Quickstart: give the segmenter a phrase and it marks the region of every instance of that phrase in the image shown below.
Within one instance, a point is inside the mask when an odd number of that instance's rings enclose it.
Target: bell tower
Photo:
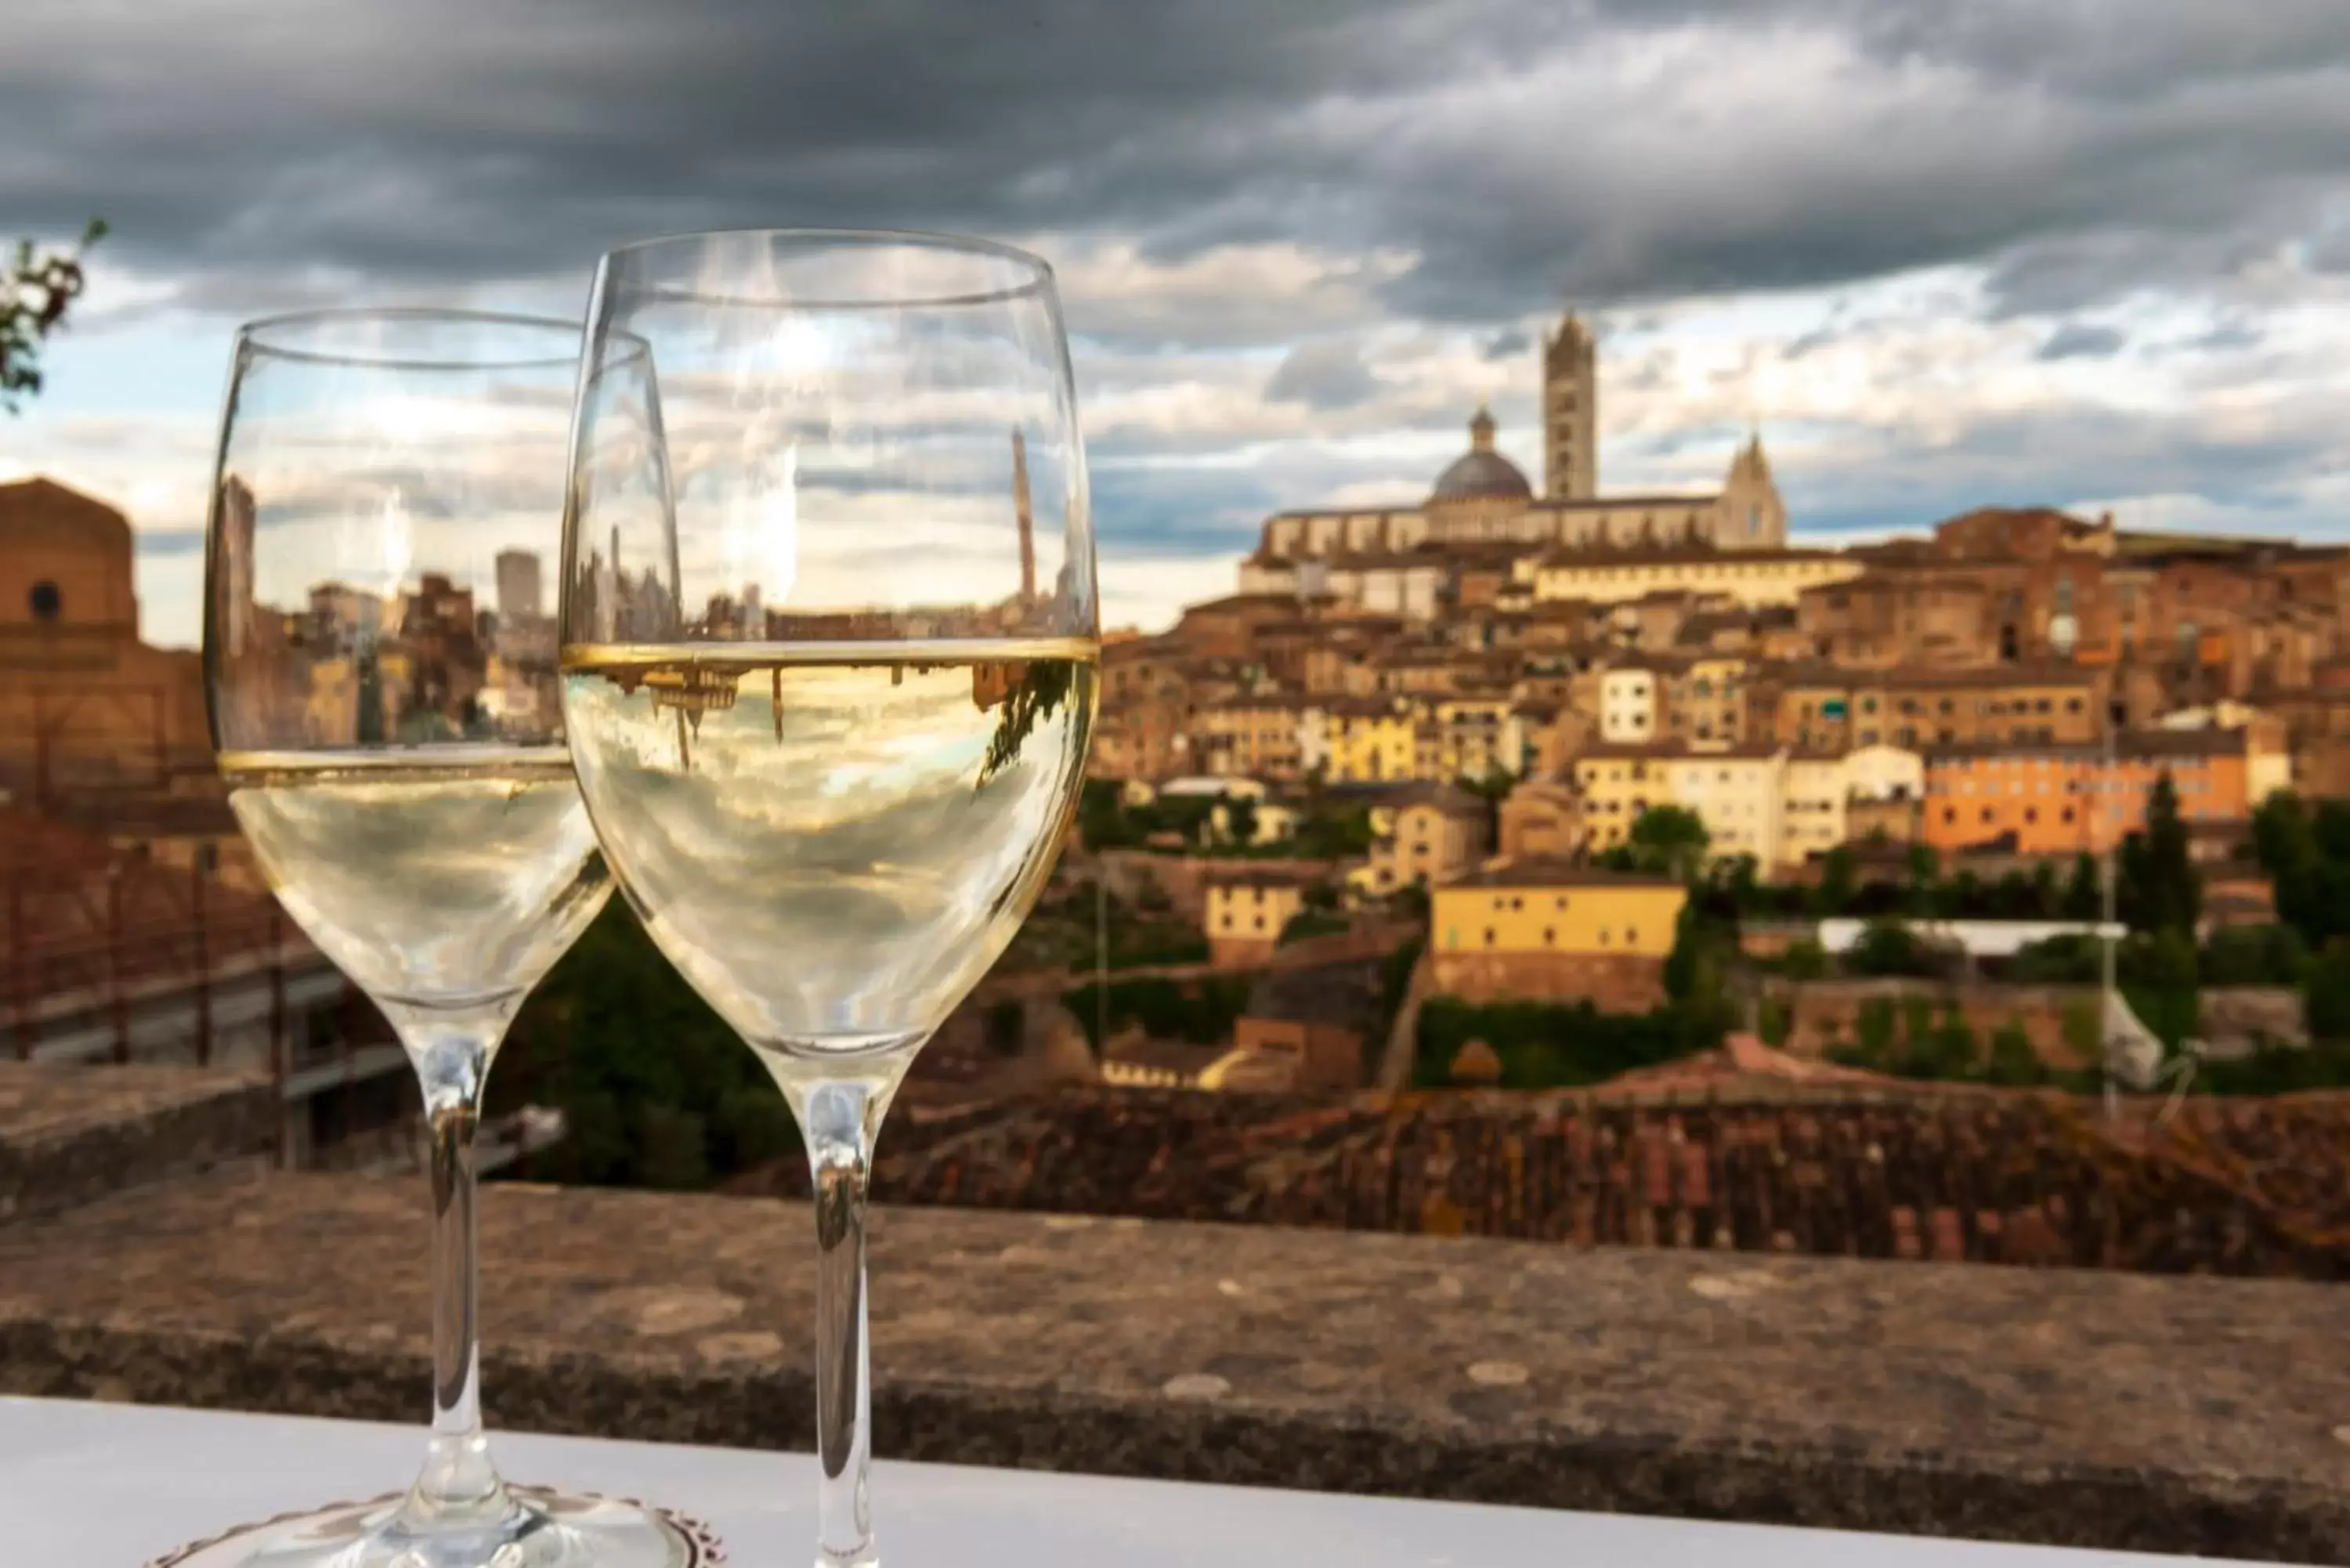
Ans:
[[[1596,337],[1575,313],[1568,312],[1555,333],[1544,333],[1542,347],[1544,497],[1553,500],[1580,500],[1595,496],[1597,487]]]

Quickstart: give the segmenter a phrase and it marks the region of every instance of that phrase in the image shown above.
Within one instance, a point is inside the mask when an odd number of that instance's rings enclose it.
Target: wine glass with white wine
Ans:
[[[340,1505],[223,1537],[186,1563],[277,1568],[682,1568],[694,1547],[665,1520],[631,1504],[506,1487],[491,1460],[480,1422],[476,1334],[474,1132],[492,1055],[525,995],[600,909],[609,889],[564,744],[554,617],[540,577],[559,549],[568,417],[578,371],[579,324],[430,310],[328,311],[256,322],[237,334],[207,539],[204,665],[213,728],[232,808],[286,911],[391,1022],[419,1075],[431,1147],[434,1417],[424,1465],[405,1495],[383,1505]],[[650,364],[608,348],[604,380],[649,382]]]
[[[877,1561],[868,1511],[864,1206],[874,1131],[916,1053],[1008,944],[1043,887],[1072,818],[1095,708],[1098,624],[1085,468],[1056,293],[1049,267],[1027,254],[975,240],[899,234],[777,231],[692,235],[627,246],[604,257],[592,297],[563,563],[562,697],[580,785],[612,871],[661,950],[763,1059],[802,1123],[816,1194],[819,1563],[838,1567]],[[650,344],[663,440],[650,451],[637,386],[602,374]]]

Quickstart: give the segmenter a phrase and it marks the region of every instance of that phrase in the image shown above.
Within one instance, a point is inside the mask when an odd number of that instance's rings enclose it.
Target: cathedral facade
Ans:
[[[1493,417],[1482,407],[1470,422],[1471,448],[1441,471],[1419,506],[1284,511],[1266,519],[1257,551],[1242,563],[1239,588],[1243,593],[1330,593],[1352,601],[1348,585],[1400,573],[1432,579],[1447,559],[1460,555],[1561,550],[1599,554],[1673,550],[1774,551],[1785,548],[1787,514],[1758,435],[1734,452],[1722,488],[1710,493],[1598,493],[1596,345],[1588,328],[1571,314],[1541,344],[1544,484],[1539,496],[1521,469],[1495,448]]]

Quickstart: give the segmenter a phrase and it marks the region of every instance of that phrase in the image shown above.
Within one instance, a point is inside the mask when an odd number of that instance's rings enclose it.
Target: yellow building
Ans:
[[[1824,854],[1850,837],[1847,807],[1853,787],[1846,755],[1836,753],[1799,752],[1788,757],[1783,778],[1782,852],[1787,864],[1800,864],[1814,854]]]
[[[1519,955],[1549,953],[1662,959],[1669,955],[1688,891],[1678,881],[1588,869],[1556,860],[1527,860],[1499,865],[1432,893],[1433,939],[1439,953],[1478,951]]]
[[[1696,658],[1677,676],[1668,681],[1665,705],[1669,708],[1668,734],[1673,740],[1697,743],[1734,742],[1745,738],[1745,722],[1747,659],[1740,656],[1713,654]]]
[[[1255,961],[1273,951],[1284,929],[1305,907],[1304,888],[1295,877],[1261,873],[1243,873],[1213,880],[1207,886],[1203,921],[1213,961],[1219,964]]]
[[[1783,863],[1786,754],[1776,748],[1751,745],[1694,749],[1684,745],[1600,746],[1588,749],[1575,763],[1575,779],[1583,802],[1584,843],[1587,851],[1602,851],[1626,843],[1641,815],[1652,807],[1672,805],[1695,813],[1706,827],[1712,857],[1752,856],[1766,869]]]
[[[1700,547],[1647,551],[1556,551],[1521,565],[1523,572],[1531,576],[1535,601],[1570,600],[1603,604],[1626,602],[1665,591],[1725,596],[1746,607],[1793,605],[1804,590],[1857,577],[1863,565],[1832,551],[1794,549],[1719,549]]]
[[[1240,696],[1196,710],[1191,722],[1191,756],[1211,774],[1285,779],[1297,777],[1301,768],[1300,712],[1295,701],[1275,696]]]
[[[1415,775],[1424,782],[1442,783],[1462,778],[1478,780],[1497,770],[1513,774],[1523,771],[1525,741],[1511,694],[1505,691],[1486,695],[1460,695],[1424,700],[1416,706]]]
[[[1307,773],[1319,767],[1326,783],[1378,783],[1409,781],[1416,775],[1418,760],[1416,723],[1409,706],[1380,699],[1336,699],[1310,706],[1302,713],[1299,731],[1301,763]]]
[[[1573,771],[1576,794],[1580,797],[1584,847],[1590,852],[1603,851],[1624,844],[1641,815],[1652,806],[1674,804],[1663,760],[1669,753],[1663,747],[1607,745],[1587,748],[1575,762]]]
[[[1749,745],[1714,751],[1676,752],[1666,763],[1672,803],[1698,815],[1709,835],[1709,855],[1715,859],[1751,856],[1766,873],[1783,863],[1787,755],[1774,747]]]
[[[1670,879],[1597,871],[1560,860],[1501,861],[1431,896],[1430,954],[1434,982],[1440,992],[1477,1002],[1516,999],[1588,1002],[1610,1011],[1642,1011],[1664,1000],[1663,971],[1688,896],[1685,888]]]
[[[1383,832],[1366,863],[1349,874],[1348,882],[1359,892],[1383,897],[1412,885],[1436,887],[1461,877],[1482,859],[1488,846],[1487,812],[1483,801],[1454,786],[1419,785],[1395,802],[1387,803],[1388,826],[1381,829],[1381,811],[1373,809],[1373,829]]]

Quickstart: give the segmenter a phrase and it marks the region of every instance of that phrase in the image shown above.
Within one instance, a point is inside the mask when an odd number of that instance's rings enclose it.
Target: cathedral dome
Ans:
[[[1471,422],[1471,450],[1449,464],[1437,478],[1430,498],[1430,503],[1487,499],[1532,499],[1533,489],[1521,469],[1493,448],[1494,422],[1489,411],[1482,406]]]

